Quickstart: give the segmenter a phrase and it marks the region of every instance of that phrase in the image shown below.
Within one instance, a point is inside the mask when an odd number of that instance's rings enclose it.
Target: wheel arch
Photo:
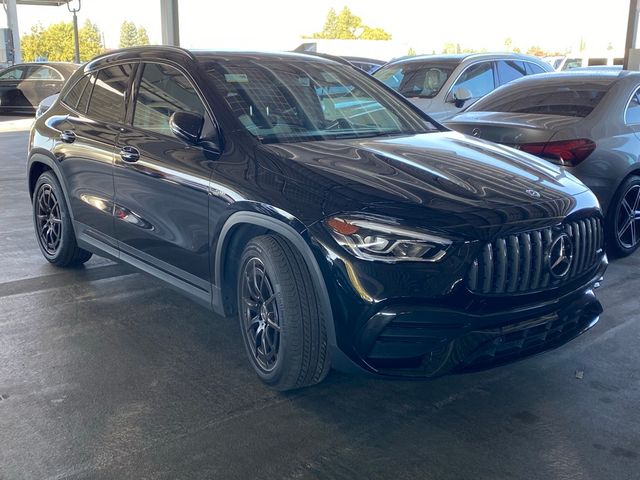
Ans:
[[[46,171],[52,171],[58,180],[62,188],[66,203],[72,218],[73,218],[73,213],[70,207],[71,205],[68,193],[66,182],[64,177],[57,162],[45,153],[35,151],[30,153],[27,169],[27,179],[30,198],[33,199],[33,196],[36,182],[40,175]]]
[[[290,242],[302,256],[311,275],[323,311],[329,343],[335,347],[336,341],[333,314],[327,288],[319,265],[311,249],[301,234],[289,224],[264,214],[248,211],[233,213],[227,220],[221,230],[215,248],[215,259],[213,276],[215,289],[220,293],[220,304],[216,308],[227,314],[232,314],[235,310],[235,303],[229,301],[235,291],[235,274],[230,267],[230,260],[239,257],[248,241],[256,236],[269,233],[274,233],[281,236]]]

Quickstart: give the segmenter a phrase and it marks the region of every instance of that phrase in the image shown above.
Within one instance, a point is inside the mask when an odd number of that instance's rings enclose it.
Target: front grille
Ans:
[[[506,236],[484,245],[482,251],[474,261],[467,275],[467,285],[470,291],[481,294],[527,293],[560,286],[591,270],[600,258],[603,244],[603,234],[601,220],[595,217],[570,222],[563,225]],[[571,240],[573,251],[573,258],[568,272],[559,278],[552,275],[547,259],[552,244],[561,233],[566,233]]]

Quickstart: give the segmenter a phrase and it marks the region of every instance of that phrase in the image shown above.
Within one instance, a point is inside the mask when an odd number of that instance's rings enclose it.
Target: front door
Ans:
[[[203,295],[210,287],[208,216],[208,183],[215,155],[202,146],[191,144],[175,136],[169,125],[170,116],[178,110],[197,113],[207,118],[206,124],[211,124],[202,101],[190,80],[175,67],[159,63],[142,63],[137,78],[137,91],[128,123],[118,139],[114,172],[115,192],[115,231],[121,252],[184,281],[201,290]]]

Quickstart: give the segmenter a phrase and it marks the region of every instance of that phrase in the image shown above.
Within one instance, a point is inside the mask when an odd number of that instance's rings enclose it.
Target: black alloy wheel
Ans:
[[[67,206],[62,189],[56,176],[50,171],[46,171],[38,179],[35,185],[32,204],[34,227],[38,244],[43,255],[50,263],[62,267],[75,266],[83,264],[91,258],[92,253],[79,247],[76,240],[70,213]]]
[[[640,247],[640,177],[632,176],[625,180],[619,188],[611,202],[607,218],[607,244],[608,252],[615,256],[621,257],[629,255],[635,251]]]
[[[41,183],[36,194],[35,206],[36,210],[36,225],[38,237],[41,247],[50,255],[54,256],[58,251],[61,244],[63,225],[59,201],[50,184],[48,183]]]
[[[267,273],[263,262],[258,257],[251,257],[244,264],[241,296],[243,308],[241,314],[242,324],[248,338],[248,347],[257,366],[265,372],[272,372],[277,363],[280,341],[280,330],[278,304],[272,282]]]
[[[640,185],[635,185],[626,191],[617,212],[616,230],[620,244],[627,249],[636,248],[640,240]]]

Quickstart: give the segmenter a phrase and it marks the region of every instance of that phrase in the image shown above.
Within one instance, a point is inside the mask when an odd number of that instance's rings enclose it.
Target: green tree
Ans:
[[[132,22],[127,21],[123,21],[121,25],[120,31],[120,35],[119,48],[125,48],[132,47],[136,45],[138,35],[138,31],[136,25]]]
[[[527,54],[541,57],[547,55],[547,52],[545,51],[539,46],[534,45],[529,48],[526,52]]]
[[[456,43],[448,42],[444,44],[442,52],[444,54],[452,54],[459,53],[459,47]]]
[[[150,43],[148,35],[146,29],[143,27],[141,25],[138,29],[137,33],[136,42],[137,45],[149,45]]]
[[[392,40],[392,35],[379,27],[373,28],[365,26],[362,32],[358,38],[365,40]]]
[[[96,24],[92,24],[89,20],[86,20],[82,27],[79,30],[80,56],[81,62],[85,62],[98,55],[104,52],[104,47],[102,43],[102,35]]]
[[[21,36],[21,48],[24,61],[35,61],[39,59],[45,59],[51,61],[73,61],[75,52],[72,23],[60,22],[45,28],[40,24],[33,26],[30,34]],[[98,28],[87,19],[78,32],[81,62],[87,61],[104,51],[101,40],[101,34]]]
[[[360,17],[352,13],[350,9],[346,6],[338,13],[332,8],[328,11],[322,31],[314,33],[310,38],[319,39],[344,39],[385,40],[391,40],[392,35],[379,27],[371,27],[363,24]]]
[[[121,25],[119,47],[121,48],[125,48],[143,45],[149,45],[149,38],[146,30],[143,26],[138,27],[134,22],[124,21]]]
[[[513,47],[513,42],[511,38],[509,37],[507,38],[504,40],[505,51],[511,52]]]
[[[416,51],[412,48],[414,47],[411,47],[408,49],[407,56],[413,56],[417,55]]]

